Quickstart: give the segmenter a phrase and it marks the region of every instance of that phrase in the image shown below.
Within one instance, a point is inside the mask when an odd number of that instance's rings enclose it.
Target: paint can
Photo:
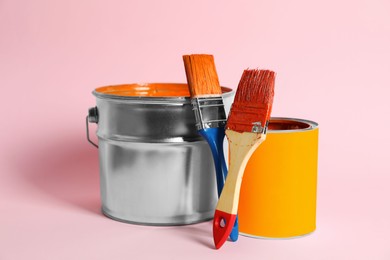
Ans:
[[[93,122],[98,124],[97,133],[99,154],[102,213],[113,219],[130,223],[149,225],[180,225],[200,222],[212,219],[217,199],[215,173],[212,156],[208,144],[198,133],[195,126],[195,118],[190,101],[188,88],[187,84],[163,83],[151,83],[149,84],[133,84],[102,87],[94,90],[93,94],[96,98],[96,107],[90,108],[87,118],[87,137],[90,142],[88,124]],[[228,110],[233,100],[234,93],[231,89],[223,88],[223,98]]]
[[[318,124],[311,121],[292,118],[271,118],[265,142],[256,150],[250,159],[245,170],[241,188],[240,199],[238,213],[240,234],[247,236],[261,238],[290,238],[302,236],[313,232],[316,227],[316,200],[317,178],[318,144]]]

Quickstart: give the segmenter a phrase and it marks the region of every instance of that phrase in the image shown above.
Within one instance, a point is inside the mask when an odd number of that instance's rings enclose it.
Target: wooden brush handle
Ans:
[[[230,160],[229,169],[225,184],[219,200],[216,209],[231,214],[237,214],[239,197],[241,184],[245,168],[251,156],[256,149],[265,139],[266,135],[258,133],[246,132],[241,133],[231,130],[226,130],[226,135],[229,142]]]
[[[229,169],[225,184],[218,202],[214,216],[213,227],[213,231],[214,243],[217,249],[223,245],[231,231],[237,214],[240,190],[243,174],[247,163],[255,150],[265,139],[265,134],[246,132],[242,133],[230,130],[226,130],[226,135],[229,141],[230,159]]]

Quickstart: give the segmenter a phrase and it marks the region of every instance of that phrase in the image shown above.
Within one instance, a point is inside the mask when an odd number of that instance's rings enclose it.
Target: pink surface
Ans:
[[[382,0],[311,1],[307,0],[289,1],[181,1],[177,0],[155,1],[84,1],[68,0],[44,1],[1,0],[0,5],[0,84],[1,88],[0,211],[0,259],[149,259],[153,256],[167,259],[390,259],[390,197],[389,134],[390,90],[390,2]],[[320,123],[320,138],[317,231],[310,236],[291,240],[263,240],[241,237],[237,243],[228,243],[218,251],[213,249],[211,222],[181,227],[149,227],[124,224],[105,218],[100,212],[98,164],[97,150],[85,141],[85,119],[87,109],[96,103],[90,91],[101,85],[138,82],[186,82],[181,55],[190,53],[214,53],[221,84],[236,88],[243,69],[256,67],[272,69],[278,73],[273,115],[310,119]]]

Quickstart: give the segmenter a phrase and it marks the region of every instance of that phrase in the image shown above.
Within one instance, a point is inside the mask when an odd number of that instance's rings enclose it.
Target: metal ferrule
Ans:
[[[264,127],[261,124],[261,122],[253,122],[252,125],[253,123],[252,132],[255,133],[266,134],[268,127],[269,121],[266,121],[266,123]]]
[[[191,101],[196,121],[196,126],[197,130],[212,128],[225,127],[226,123],[226,115],[225,111],[222,97],[209,97],[205,98],[193,98]]]

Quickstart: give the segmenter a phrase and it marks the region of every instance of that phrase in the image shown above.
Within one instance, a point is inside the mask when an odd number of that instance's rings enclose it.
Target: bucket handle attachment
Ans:
[[[88,114],[86,117],[86,134],[88,142],[90,143],[97,148],[99,146],[90,139],[89,130],[89,123],[98,123],[98,111],[96,105],[95,107],[89,108]]]

